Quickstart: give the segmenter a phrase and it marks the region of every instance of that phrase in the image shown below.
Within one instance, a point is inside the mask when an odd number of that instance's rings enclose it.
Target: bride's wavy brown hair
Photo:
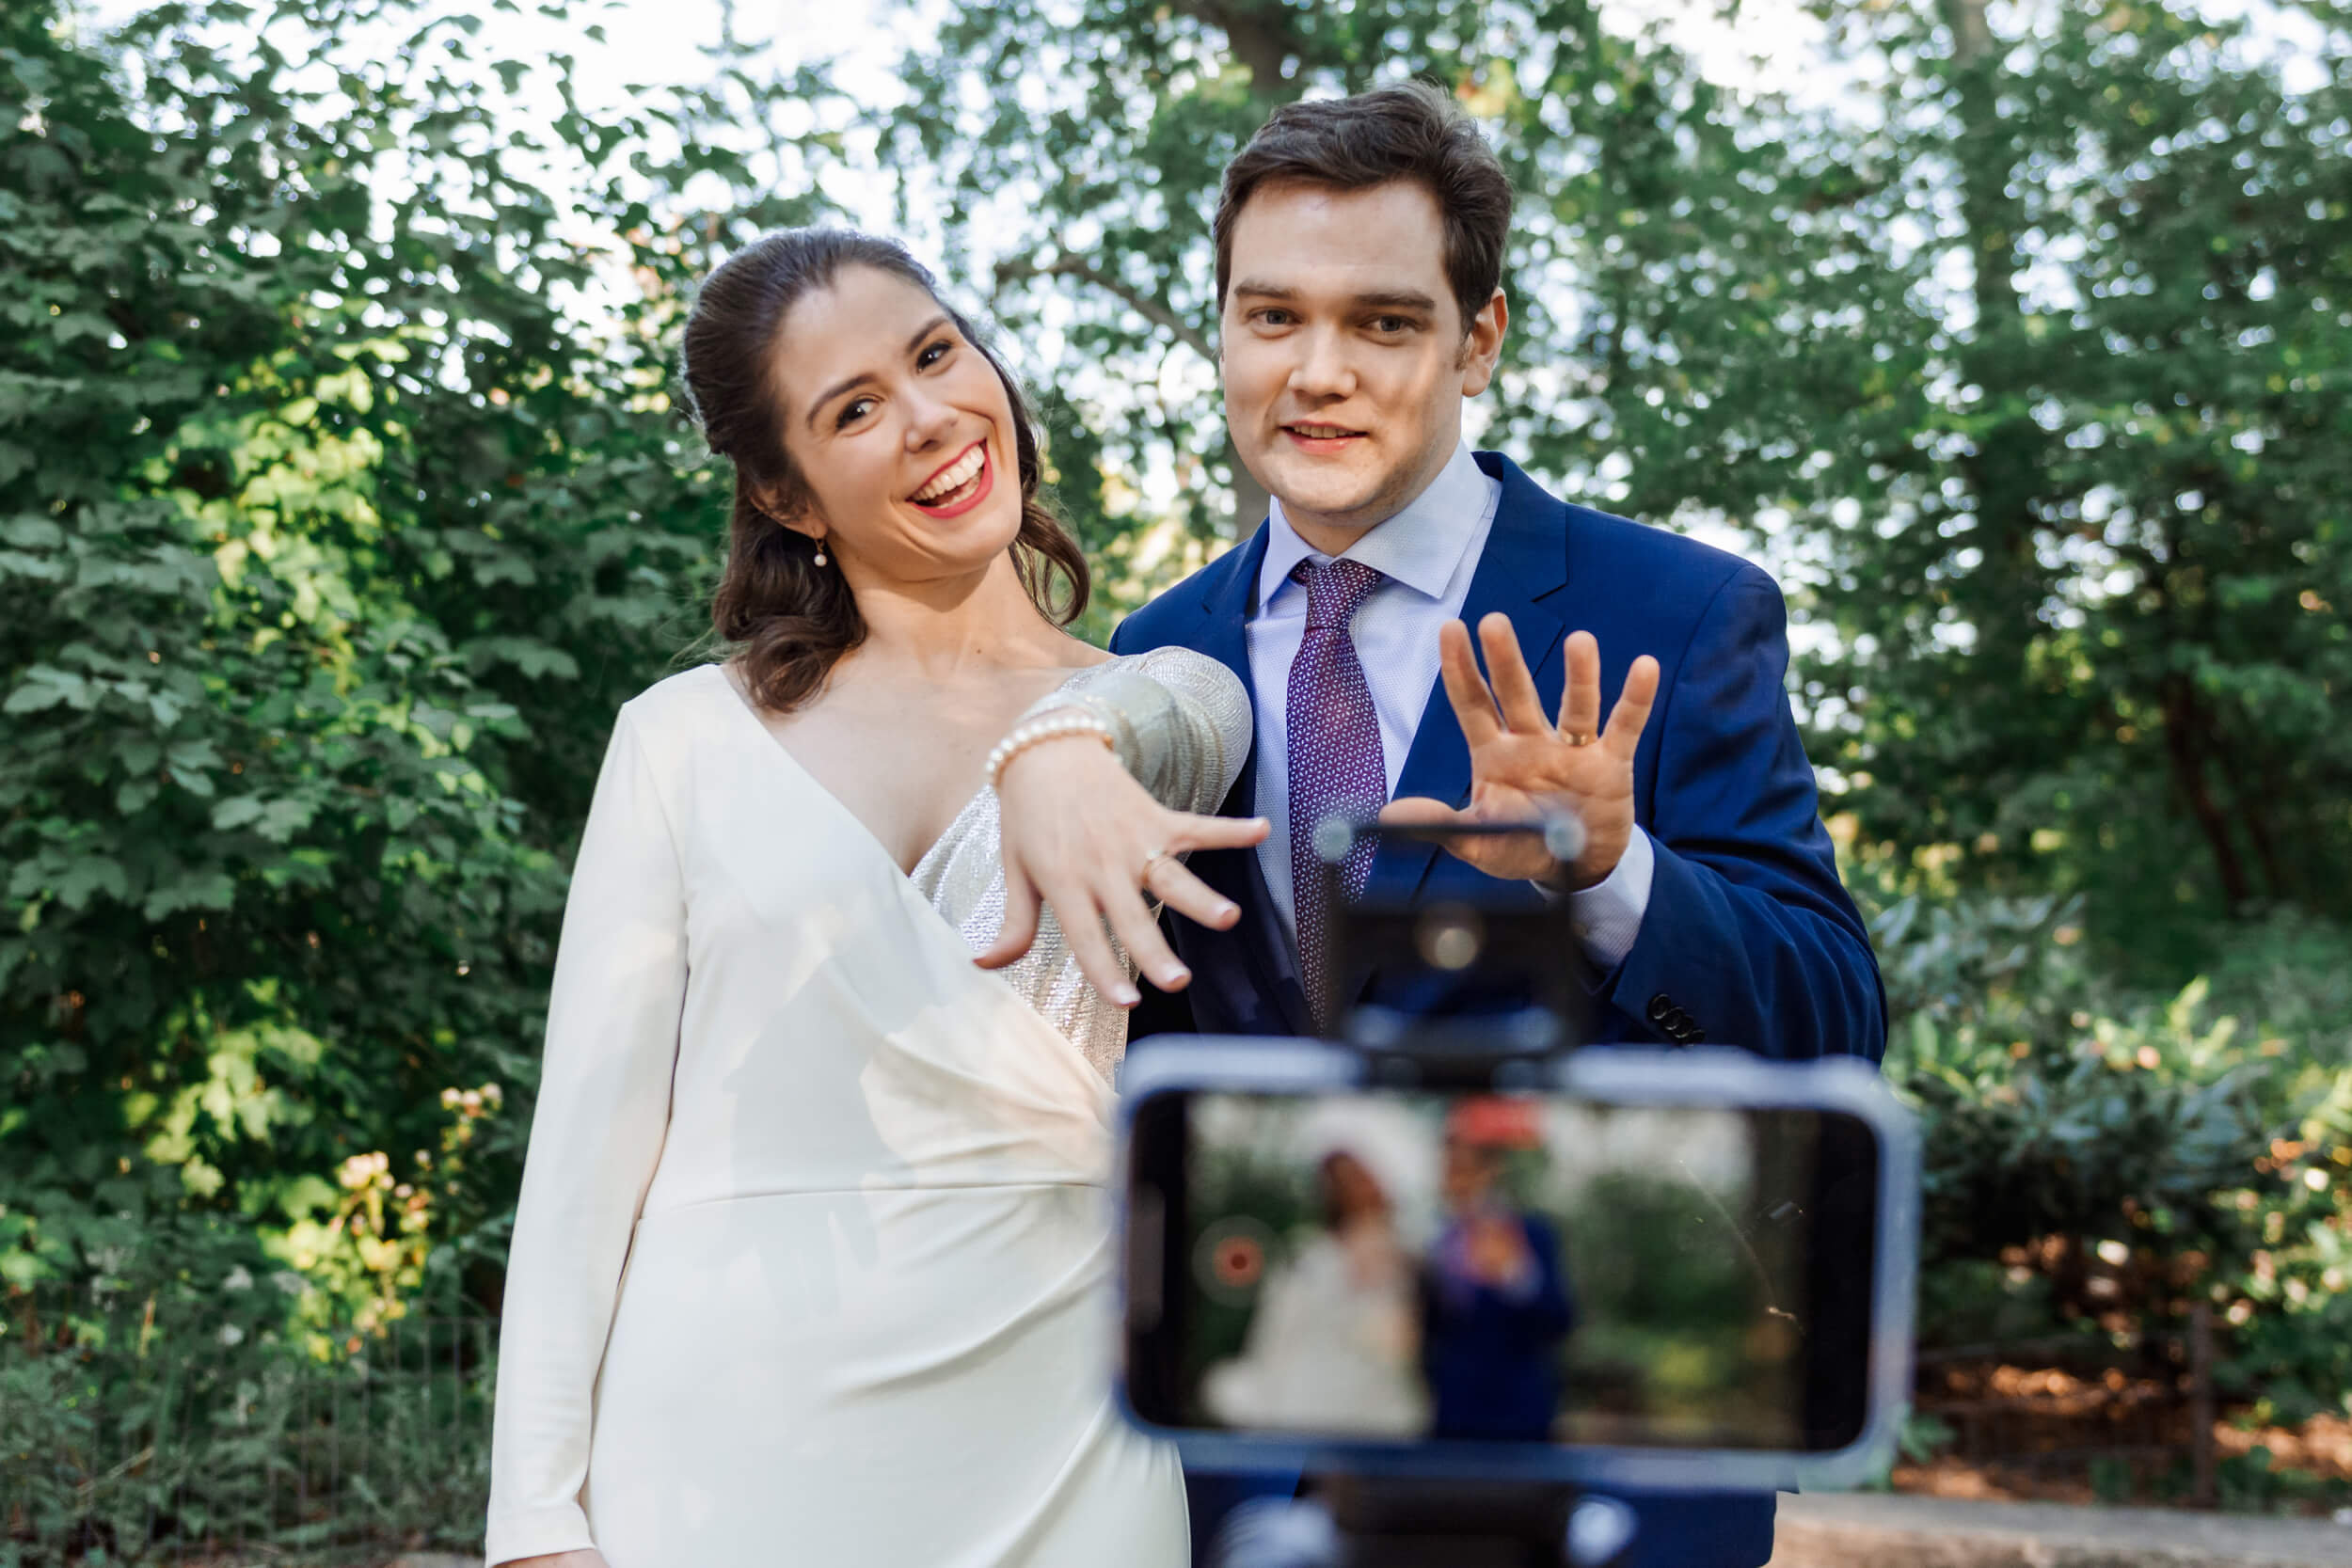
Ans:
[[[753,700],[771,711],[788,712],[819,692],[834,664],[863,641],[866,630],[852,594],[837,567],[816,565],[816,542],[778,521],[758,499],[765,495],[775,513],[789,516],[813,499],[804,479],[785,450],[778,380],[780,332],[791,309],[809,293],[828,287],[845,266],[871,267],[924,289],[1002,382],[1010,408],[1022,508],[1020,528],[1010,549],[1030,599],[1050,622],[1065,627],[1085,610],[1091,584],[1083,553],[1056,515],[1037,498],[1042,466],[1035,421],[1013,377],[962,315],[941,298],[933,277],[898,242],[845,229],[802,229],[771,232],[731,257],[705,280],[685,327],[681,369],[691,410],[710,449],[734,464],[735,484],[727,560],[712,603],[712,624],[720,639],[736,645]]]

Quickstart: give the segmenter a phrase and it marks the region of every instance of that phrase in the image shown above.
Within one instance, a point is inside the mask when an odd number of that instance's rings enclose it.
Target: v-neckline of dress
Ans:
[[[706,667],[724,689],[725,700],[757,734],[758,740],[829,807],[844,818],[890,875],[898,895],[922,910],[927,928],[953,944],[954,950],[968,960],[972,956],[965,937],[923,892],[915,878],[937,853],[954,842],[959,826],[990,788],[984,782],[919,860],[913,873],[903,869],[871,829],[801,762],[766,725],[722,663]],[[1107,1084],[1078,1046],[1040,1011],[1034,999],[1023,995],[1011,983],[1010,971],[987,972],[975,967],[971,973],[1010,1000],[1083,1071],[1088,1082],[1107,1091]],[[1053,689],[1060,691],[1090,666],[1082,666]]]
[[[781,757],[807,784],[851,825],[892,872],[912,889],[917,887],[923,871],[935,856],[956,840],[959,827],[992,787],[985,780],[963,802],[934,840],[923,851],[912,868],[902,867],[874,830],[804,765],[769,727],[722,661],[707,666],[723,685],[731,703],[757,731],[769,749]],[[1085,672],[1099,667],[1099,663],[1078,666],[1043,696],[1057,695]]]

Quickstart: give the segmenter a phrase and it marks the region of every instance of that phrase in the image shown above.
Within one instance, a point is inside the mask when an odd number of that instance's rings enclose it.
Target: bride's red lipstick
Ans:
[[[988,444],[984,441],[979,444],[981,466],[979,472],[968,483],[972,491],[966,498],[945,506],[934,506],[913,500],[909,503],[931,516],[945,520],[960,516],[979,504],[993,492],[994,473],[993,459]]]

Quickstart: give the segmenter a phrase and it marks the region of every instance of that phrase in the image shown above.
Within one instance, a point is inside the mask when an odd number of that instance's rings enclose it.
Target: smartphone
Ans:
[[[1136,1422],[1179,1440],[1188,1463],[1736,1488],[1851,1484],[1887,1451],[1908,1386],[1918,1160],[1910,1118],[1866,1063],[1771,1064],[1734,1050],[1591,1051],[1506,1063],[1484,1085],[1401,1082],[1398,1060],[1317,1041],[1157,1038],[1138,1046],[1125,1069],[1121,1151],[1122,1398]]]

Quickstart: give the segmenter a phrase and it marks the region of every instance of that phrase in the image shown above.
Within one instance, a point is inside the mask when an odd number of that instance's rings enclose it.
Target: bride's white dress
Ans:
[[[1122,1425],[1109,1395],[1109,1067],[1123,1047],[1125,1017],[1085,987],[1056,931],[1012,971],[975,969],[972,939],[992,937],[1001,891],[993,797],[982,792],[909,879],[859,820],[792,759],[715,665],[666,679],[624,707],[595,795],[567,907],[504,1306],[486,1547],[488,1562],[595,1545],[615,1568],[1180,1568],[1188,1553],[1181,1475],[1172,1451]],[[1170,806],[1214,810],[1249,744],[1248,697],[1221,665],[1171,649],[1081,671],[1062,691],[1147,675],[1163,688],[1191,762],[1145,780]]]

